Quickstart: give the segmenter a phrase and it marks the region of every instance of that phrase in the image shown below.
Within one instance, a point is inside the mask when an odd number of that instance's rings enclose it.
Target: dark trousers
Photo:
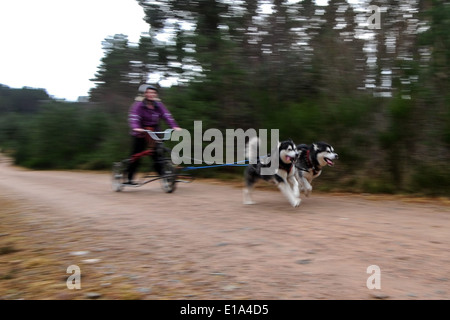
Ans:
[[[144,151],[148,148],[148,139],[139,137],[134,137],[133,135],[132,140],[132,155]],[[163,160],[161,156],[158,151],[158,147],[156,143],[155,150],[151,156],[152,158],[155,171],[160,175],[162,175],[163,164]],[[140,164],[141,159],[139,158],[129,164],[128,169],[128,181],[132,181],[135,174]]]

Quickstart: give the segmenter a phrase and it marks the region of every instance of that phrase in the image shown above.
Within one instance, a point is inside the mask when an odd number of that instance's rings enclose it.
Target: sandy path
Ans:
[[[91,278],[82,271],[84,287],[104,293],[103,297],[110,297],[105,288],[119,283],[119,275],[145,299],[370,299],[374,298],[395,299],[450,299],[450,207],[444,203],[430,202],[419,203],[402,201],[395,198],[353,195],[334,195],[314,193],[297,208],[291,208],[276,190],[256,189],[254,197],[258,204],[247,206],[242,205],[242,192],[240,188],[222,184],[196,181],[190,184],[180,184],[173,194],[164,193],[157,182],[121,192],[112,192],[108,173],[50,171],[33,171],[14,168],[4,161],[0,165],[0,190],[2,197],[18,203],[21,213],[35,228],[40,236],[36,243],[48,247],[67,264],[79,264],[79,257],[70,254],[77,251],[89,251],[83,259],[99,259],[85,270],[95,268],[105,279]],[[369,290],[366,285],[369,275],[366,268],[376,264],[380,269],[381,289]],[[65,292],[48,298],[74,298],[74,293]]]

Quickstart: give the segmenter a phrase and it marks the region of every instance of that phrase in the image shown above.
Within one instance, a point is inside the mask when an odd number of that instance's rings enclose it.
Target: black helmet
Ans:
[[[139,89],[139,93],[146,93],[144,92],[148,89],[151,89],[157,91],[158,93],[158,88],[155,87],[155,86],[147,84],[144,84],[140,85]]]

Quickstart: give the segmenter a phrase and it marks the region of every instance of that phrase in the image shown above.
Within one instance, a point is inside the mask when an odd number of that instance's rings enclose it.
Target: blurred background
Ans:
[[[411,193],[429,195],[447,195],[450,188],[450,36],[450,2],[441,0],[329,1],[325,4],[312,1],[261,0],[241,1],[235,0],[149,1],[139,0],[149,31],[141,35],[138,43],[130,42],[125,34],[110,35],[102,43],[104,55],[92,80],[93,86],[87,97],[80,97],[77,103],[54,99],[43,89],[28,88],[14,89],[0,84],[0,148],[19,165],[36,169],[74,169],[109,170],[112,163],[128,156],[130,141],[128,134],[127,114],[141,83],[158,84],[161,88],[160,97],[183,129],[193,130],[194,121],[202,121],[204,129],[280,129],[280,139],[292,138],[297,144],[325,141],[332,145],[340,157],[334,168],[326,169],[315,189],[330,191],[385,193]],[[228,179],[241,177],[243,168],[227,168],[195,170],[196,175]],[[378,11],[369,10],[370,5],[377,6]],[[379,28],[374,28],[371,22],[379,22]]]

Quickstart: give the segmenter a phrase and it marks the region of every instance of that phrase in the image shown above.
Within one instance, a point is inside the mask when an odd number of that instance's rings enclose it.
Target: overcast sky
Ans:
[[[121,33],[127,35],[130,42],[138,42],[141,33],[149,31],[149,25],[143,21],[144,11],[138,4],[136,0],[0,0],[0,83],[13,88],[29,87],[46,89],[51,96],[72,101],[76,101],[79,96],[87,96],[90,88],[94,86],[93,82],[88,80],[93,78],[104,54],[101,43],[106,37]],[[316,0],[318,4],[322,5],[326,4],[327,0]]]
[[[63,98],[74,101],[80,96],[85,96],[94,84],[89,79],[93,78],[104,54],[101,43],[107,37],[119,33],[126,34],[131,42],[137,42],[142,32],[147,32],[150,26],[143,21],[144,11],[135,0],[0,0],[0,83],[13,88],[20,88],[24,86],[46,89],[48,93],[56,98]]]

